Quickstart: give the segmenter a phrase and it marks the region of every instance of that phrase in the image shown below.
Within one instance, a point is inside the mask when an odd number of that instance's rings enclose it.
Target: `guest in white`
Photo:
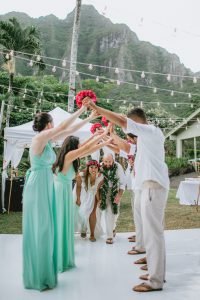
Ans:
[[[96,237],[100,235],[102,231],[101,229],[100,220],[98,212],[99,207],[97,207],[99,200],[99,189],[101,184],[103,180],[103,175],[99,173],[100,165],[96,160],[91,160],[87,162],[87,167],[85,172],[80,172],[77,178],[77,185],[76,189],[77,193],[77,198],[76,203],[79,207],[80,205],[79,214],[81,226],[81,235],[84,239],[87,233],[88,225],[89,223],[90,233],[90,239],[91,243],[96,241]]]
[[[130,132],[138,136],[137,143],[137,153],[135,163],[135,187],[141,190],[141,212],[143,228],[144,242],[146,253],[149,274],[139,277],[142,279],[147,281],[147,283],[143,283],[134,287],[133,291],[144,292],[162,290],[165,277],[165,262],[166,258],[165,249],[164,230],[163,226],[164,214],[168,195],[169,185],[168,169],[165,163],[165,158],[164,143],[165,139],[161,130],[153,125],[149,125],[144,112],[142,109],[138,108],[132,110],[128,113],[127,118],[118,114],[96,106],[88,97],[84,102],[87,107],[95,109],[100,114],[104,116],[113,123],[118,125]]]
[[[113,244],[113,238],[116,232],[116,225],[117,219],[119,215],[119,204],[124,191],[126,182],[125,179],[125,175],[122,166],[118,163],[114,161],[112,154],[108,154],[103,157],[103,162],[102,166],[101,171],[104,177],[103,183],[100,189],[100,209],[105,210],[105,214],[106,232],[107,237],[106,244]]]

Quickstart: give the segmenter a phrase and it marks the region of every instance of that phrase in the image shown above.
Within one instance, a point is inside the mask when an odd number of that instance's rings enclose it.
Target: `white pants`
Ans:
[[[168,194],[168,190],[161,187],[159,188],[143,188],[141,195],[141,212],[143,229],[144,245],[145,245],[149,277],[149,284],[154,288],[162,288],[165,278],[165,270],[166,256],[165,249],[164,230],[163,226],[164,220],[164,213],[166,205]]]
[[[107,205],[105,212],[105,218],[106,230],[106,234],[107,238],[113,238],[113,230],[115,230],[117,220],[119,216],[119,211],[118,214],[113,214],[112,210],[112,206],[109,195],[106,201],[106,205]],[[118,208],[119,210],[119,206],[118,204]]]
[[[143,233],[143,225],[141,211],[141,199],[142,191],[140,190],[135,190],[134,193],[135,194],[134,199],[134,219],[136,236],[136,240],[135,249],[139,251],[141,251],[145,250],[144,244]]]

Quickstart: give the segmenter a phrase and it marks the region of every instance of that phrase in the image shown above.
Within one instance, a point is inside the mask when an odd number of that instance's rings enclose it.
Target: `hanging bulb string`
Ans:
[[[95,67],[107,69],[116,71],[114,72],[117,73],[118,73],[121,71],[137,73],[140,73],[142,78],[145,78],[145,74],[164,76],[167,78],[170,74],[171,77],[183,78],[187,79],[185,78],[191,79],[195,81],[194,78],[196,79],[200,79],[200,77],[198,76],[174,74],[165,73],[150,71],[140,70],[123,68],[110,66],[94,64],[81,62],[76,62],[76,64],[82,65],[86,66],[91,70]],[[70,60],[68,60],[64,58],[61,59],[47,56],[41,55],[40,56],[41,58],[58,61],[65,61],[66,63],[70,63]],[[28,56],[35,57],[36,57],[36,62],[38,62],[37,58],[38,54],[28,53],[19,51],[15,51],[13,52]],[[9,50],[1,49],[1,51],[0,53],[5,55],[8,52],[13,50]],[[57,67],[57,68],[61,68],[62,69],[61,67]],[[47,65],[49,64],[44,64]]]

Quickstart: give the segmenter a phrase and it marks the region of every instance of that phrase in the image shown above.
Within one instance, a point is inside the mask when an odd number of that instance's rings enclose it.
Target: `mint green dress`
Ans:
[[[54,176],[54,182],[56,198],[57,228],[57,268],[58,272],[63,272],[70,268],[75,267],[74,248],[74,207],[72,189],[72,180],[75,176],[75,172],[72,163],[69,169],[66,174],[59,172]]]
[[[52,165],[56,158],[55,154],[50,143],[48,143],[45,147],[41,156],[33,155],[31,149],[30,150],[31,169],[27,172],[26,181],[23,194],[23,279],[25,288],[30,289],[42,290],[54,288],[57,283],[57,267],[56,260],[57,256],[56,251],[55,231],[56,231],[55,193],[53,180]]]

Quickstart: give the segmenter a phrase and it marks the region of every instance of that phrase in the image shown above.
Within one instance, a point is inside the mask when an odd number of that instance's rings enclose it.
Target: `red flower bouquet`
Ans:
[[[107,121],[106,117],[102,117],[101,121],[104,125],[105,126],[107,127],[108,125],[108,119]]]
[[[100,123],[96,123],[92,125],[90,129],[91,133],[94,134],[97,128],[102,128],[102,125]]]
[[[83,107],[82,106],[82,102],[85,97],[90,97],[93,102],[96,103],[97,99],[95,93],[91,90],[83,90],[79,92],[76,96],[76,103],[79,108]]]

